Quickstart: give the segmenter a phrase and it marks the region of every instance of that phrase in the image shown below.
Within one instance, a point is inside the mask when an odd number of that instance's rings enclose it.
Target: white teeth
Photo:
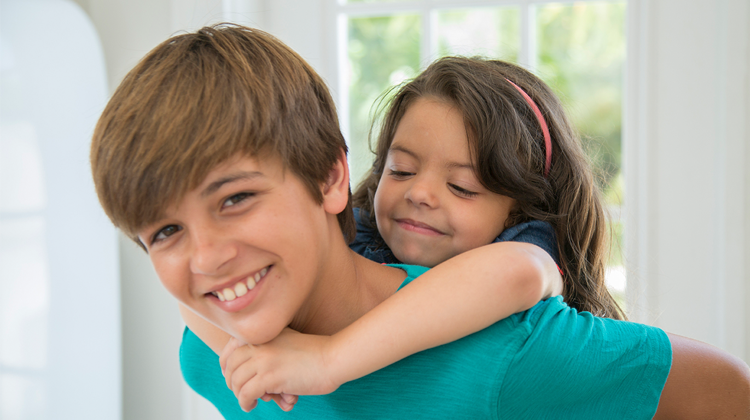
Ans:
[[[222,302],[227,301],[232,301],[239,297],[246,295],[248,291],[253,289],[257,284],[268,272],[268,268],[264,268],[253,275],[248,277],[245,282],[239,282],[232,288],[226,288],[220,291],[210,292]]]
[[[248,289],[244,282],[239,282],[235,285],[234,289],[234,293],[235,291],[237,297],[240,297],[245,295],[248,291]]]

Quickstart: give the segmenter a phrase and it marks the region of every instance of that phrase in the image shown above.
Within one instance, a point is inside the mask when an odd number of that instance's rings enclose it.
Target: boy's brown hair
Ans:
[[[322,203],[321,187],[342,150],[348,150],[340,130],[334,103],[324,82],[302,58],[279,40],[262,31],[229,24],[221,24],[171,38],[155,48],[126,76],[110,100],[96,126],[91,147],[91,165],[97,193],[105,211],[115,225],[142,246],[137,236],[138,231],[161,218],[169,205],[180,200],[185,193],[197,187],[215,166],[238,156],[278,155],[288,169],[300,178],[316,202]],[[337,216],[346,240],[354,239],[355,227],[350,201],[346,209]]]

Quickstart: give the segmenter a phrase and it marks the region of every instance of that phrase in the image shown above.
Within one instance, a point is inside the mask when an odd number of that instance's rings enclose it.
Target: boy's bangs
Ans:
[[[212,169],[232,157],[258,155],[260,147],[279,150],[272,135],[276,119],[270,118],[272,106],[261,109],[253,104],[274,102],[267,83],[241,77],[242,72],[230,69],[226,59],[209,48],[196,54],[199,45],[183,45],[175,39],[165,48],[166,52],[149,57],[131,72],[114,95],[103,115],[94,137],[101,139],[92,160],[95,176],[102,175],[98,184],[104,207],[111,218],[125,233],[134,238],[138,231],[162,218],[167,207],[179,201],[185,193],[197,187]]]
[[[227,24],[204,28],[196,33],[176,36],[152,50],[125,78],[112,97],[99,120],[92,141],[91,165],[98,195],[103,208],[114,224],[135,240],[138,231],[162,218],[166,209],[181,199],[185,193],[197,187],[212,169],[232,158],[270,154],[278,156],[285,168],[299,176],[315,201],[322,203],[321,185],[346,144],[340,131],[333,101],[323,81],[303,59],[279,41],[264,32]],[[354,224],[350,209],[340,213],[339,221],[346,236],[353,237]]]

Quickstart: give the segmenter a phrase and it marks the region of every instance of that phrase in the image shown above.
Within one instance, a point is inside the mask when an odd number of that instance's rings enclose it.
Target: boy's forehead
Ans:
[[[250,181],[255,180],[259,181],[275,179],[284,180],[286,173],[286,166],[278,154],[265,152],[258,154],[244,154],[236,156],[218,164],[208,171],[207,175],[186,192],[188,194],[193,193],[205,198],[217,192],[225,185],[240,181]],[[167,210],[173,208],[181,198],[176,198],[172,204],[167,206]]]
[[[194,186],[186,188],[184,192],[175,194],[157,211],[155,220],[144,221],[138,231],[148,230],[151,226],[180,212],[185,204],[187,195],[202,199],[206,199],[221,191],[222,187],[242,181],[254,181],[258,183],[267,183],[273,181],[285,182],[287,170],[280,157],[275,154],[265,153],[261,155],[241,155],[230,159],[216,165],[213,169],[209,170],[207,175]]]
[[[278,156],[268,154],[262,157],[256,155],[238,156],[222,163],[213,168],[195,189],[203,197],[213,194],[226,184],[246,180],[258,180],[267,179],[278,175],[283,176],[284,166]]]

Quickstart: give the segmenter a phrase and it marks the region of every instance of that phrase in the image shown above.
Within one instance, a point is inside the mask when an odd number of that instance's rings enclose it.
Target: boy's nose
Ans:
[[[415,179],[410,187],[407,191],[405,197],[406,199],[416,206],[426,206],[432,208],[438,207],[439,201],[436,194],[434,182],[426,179]]]
[[[220,235],[204,233],[191,235],[193,244],[193,250],[190,263],[190,268],[193,273],[205,275],[220,275],[223,267],[237,255],[237,248],[232,245],[231,241],[225,239]]]

